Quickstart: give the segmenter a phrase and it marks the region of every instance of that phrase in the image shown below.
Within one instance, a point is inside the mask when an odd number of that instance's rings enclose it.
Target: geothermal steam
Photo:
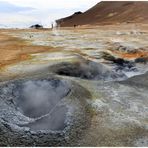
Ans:
[[[102,64],[90,61],[82,61],[74,63],[69,63],[67,62],[58,64],[50,67],[50,70],[57,74],[62,75],[77,77],[84,79],[88,79],[93,80],[91,79],[98,80],[102,79],[105,80],[110,80],[117,79],[125,77],[125,75],[117,73],[109,69],[103,65]]]
[[[34,130],[58,130],[63,128],[67,110],[66,106],[62,105],[61,106],[61,102],[62,98],[66,96],[70,90],[69,84],[68,83],[64,81],[54,80],[49,81],[47,80],[40,80],[36,81],[29,81],[25,82],[18,87],[16,95],[17,94],[18,96],[17,101],[17,105],[22,113],[26,116],[30,117],[35,119],[35,121],[26,125],[22,126],[27,126]]]

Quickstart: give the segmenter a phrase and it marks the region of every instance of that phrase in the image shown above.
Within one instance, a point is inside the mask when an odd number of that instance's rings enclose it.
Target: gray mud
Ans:
[[[51,72],[53,72],[59,75],[69,76],[74,77],[78,77],[82,79],[95,80],[103,80],[107,81],[114,80],[119,80],[126,79],[126,75],[125,75],[122,73],[118,73],[108,68],[104,65],[100,63],[96,63],[91,61],[83,60],[79,62],[69,63],[67,62],[54,65],[49,68]]]
[[[89,126],[89,122],[91,117],[91,114],[87,112],[86,102],[82,98],[82,97],[90,100],[91,96],[87,90],[71,81],[61,79],[53,77],[49,78],[34,78],[16,80],[5,84],[1,84],[0,89],[0,106],[1,110],[0,115],[0,146],[62,146],[71,145],[79,138],[80,138],[87,126]],[[83,123],[87,121],[88,125]]]

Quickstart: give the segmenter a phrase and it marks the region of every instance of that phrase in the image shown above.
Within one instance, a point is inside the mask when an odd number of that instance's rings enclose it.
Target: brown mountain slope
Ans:
[[[76,25],[98,25],[109,24],[124,23],[122,22],[131,23],[148,23],[148,2],[140,1],[102,1],[87,11],[83,13],[76,13],[71,16],[57,20],[57,24],[61,26],[62,27],[70,27]]]

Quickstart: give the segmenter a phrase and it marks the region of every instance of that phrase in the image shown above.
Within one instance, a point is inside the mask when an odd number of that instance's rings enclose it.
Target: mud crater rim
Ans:
[[[22,127],[27,127],[31,129],[29,130],[36,131],[43,131],[41,130],[50,131],[61,131],[65,129],[68,110],[68,106],[63,103],[64,98],[70,93],[71,89],[71,85],[69,81],[58,79],[52,79],[44,78],[46,79],[24,80],[18,80],[14,82],[11,82],[10,85],[8,83],[4,88],[9,92],[5,95],[10,95],[11,99],[11,104],[15,110],[16,112],[20,112],[23,116],[27,117],[32,120],[22,123],[18,123],[17,126]]]

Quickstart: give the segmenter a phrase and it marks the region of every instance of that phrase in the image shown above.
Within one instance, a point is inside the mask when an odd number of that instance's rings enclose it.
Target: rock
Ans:
[[[35,29],[43,29],[43,26],[38,24],[36,24],[31,26],[30,27],[30,28]]]
[[[83,13],[80,11],[76,12],[75,11],[74,15],[78,15]]]
[[[134,60],[136,61],[134,62],[138,63],[142,63],[146,64],[148,61],[148,57],[140,57]]]
[[[116,65],[116,69],[117,71],[120,70],[135,70],[136,69],[135,64],[133,61],[129,61],[121,58],[117,58],[108,53],[104,52],[102,54],[102,58],[103,58],[108,61],[110,61],[114,64]]]

